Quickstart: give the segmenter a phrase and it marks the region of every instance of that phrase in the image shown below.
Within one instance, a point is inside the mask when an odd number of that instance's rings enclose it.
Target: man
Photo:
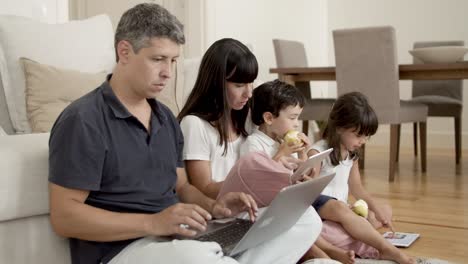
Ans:
[[[124,13],[118,25],[115,36],[115,45],[117,64],[114,71],[100,87],[72,103],[60,115],[51,131],[49,161],[50,172],[49,179],[51,222],[54,229],[59,235],[70,238],[71,263],[237,263],[232,259],[221,255],[219,244],[206,242],[170,240],[167,236],[174,235],[192,236],[206,228],[207,220],[235,215],[246,210],[254,221],[257,206],[251,196],[241,193],[229,193],[215,201],[205,196],[187,181],[182,159],[183,137],[176,119],[167,107],[153,99],[167,84],[180,51],[180,46],[185,42],[182,24],[165,9],[155,4],[146,3],[138,5]],[[241,262],[249,262],[268,250],[247,250]],[[304,253],[313,240],[309,238],[294,254]]]

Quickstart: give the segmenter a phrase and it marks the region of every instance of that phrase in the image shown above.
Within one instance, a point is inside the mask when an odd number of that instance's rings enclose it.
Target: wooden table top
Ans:
[[[433,80],[468,79],[468,61],[463,61],[463,62],[440,64],[403,64],[399,65],[399,76],[401,80]],[[313,80],[320,81],[331,81],[336,80],[335,68],[333,65],[328,67],[299,67],[277,68],[271,68],[269,73],[277,73],[281,77],[291,79],[294,81],[309,81]]]

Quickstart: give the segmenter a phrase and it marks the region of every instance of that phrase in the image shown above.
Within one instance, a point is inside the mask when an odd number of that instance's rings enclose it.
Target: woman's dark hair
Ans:
[[[334,149],[330,155],[332,165],[337,166],[341,160],[341,142],[340,135],[337,133],[338,129],[353,129],[360,136],[366,136],[370,137],[376,133],[378,128],[378,119],[376,114],[372,107],[369,104],[366,97],[361,92],[351,92],[339,96],[333,106],[323,133],[323,137],[327,142],[329,147]],[[354,160],[359,158],[358,150],[357,150],[350,153],[350,158]]]
[[[251,104],[251,112],[252,122],[258,126],[264,123],[263,113],[268,112],[273,113],[273,116],[278,117],[281,110],[285,109],[289,106],[295,106],[299,105],[302,109],[305,103],[305,99],[302,93],[295,87],[279,80],[273,80],[265,83],[254,89]]]
[[[202,119],[207,121],[215,127],[219,133],[220,137],[219,144],[225,146],[223,156],[227,151],[229,138],[228,123],[231,119],[235,130],[239,134],[246,137],[245,123],[249,108],[248,103],[240,110],[231,110],[228,103],[227,93],[225,85],[226,81],[238,83],[252,83],[256,78],[258,74],[258,64],[256,59],[252,52],[242,43],[234,39],[228,38],[224,38],[213,43],[206,52],[203,57],[200,66],[198,75],[193,89],[190,94],[186,103],[178,116],[179,123],[186,115],[195,115]]]

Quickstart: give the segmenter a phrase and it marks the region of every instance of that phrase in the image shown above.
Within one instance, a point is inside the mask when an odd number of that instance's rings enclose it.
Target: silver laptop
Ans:
[[[211,241],[218,242],[221,246],[225,255],[231,256],[235,256],[266,241],[271,240],[294,226],[299,219],[311,205],[336,174],[335,173],[323,176],[301,183],[286,187],[278,193],[270,205],[254,223],[244,219],[234,219],[228,223],[217,223],[216,220],[209,222],[207,230],[194,238],[184,238],[202,241]]]

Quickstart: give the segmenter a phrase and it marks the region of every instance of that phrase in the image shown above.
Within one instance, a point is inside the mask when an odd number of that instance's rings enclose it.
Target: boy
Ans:
[[[310,145],[308,137],[302,133],[298,133],[299,142],[293,143],[289,143],[283,140],[284,135],[289,131],[298,129],[299,123],[298,119],[303,109],[305,103],[305,99],[299,90],[292,86],[278,80],[267,82],[256,88],[253,92],[251,107],[251,112],[252,122],[258,126],[241,146],[241,155],[249,152],[260,151],[267,153],[273,160],[282,162],[283,164],[288,165],[287,160],[291,155],[302,160],[307,159],[307,149]]]

